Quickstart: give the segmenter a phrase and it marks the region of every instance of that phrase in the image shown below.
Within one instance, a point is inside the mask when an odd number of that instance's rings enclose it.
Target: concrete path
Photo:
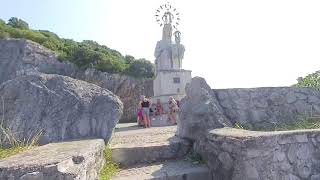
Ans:
[[[180,160],[176,160],[174,161],[169,161],[151,164],[144,164],[140,165],[120,171],[112,180],[144,180],[148,179],[167,180],[167,179],[174,180],[207,180],[211,178],[209,174],[208,169],[205,165],[194,164],[188,161]]]

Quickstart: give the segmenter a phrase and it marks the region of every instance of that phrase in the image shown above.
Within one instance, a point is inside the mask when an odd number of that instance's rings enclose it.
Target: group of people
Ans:
[[[138,113],[137,122],[143,122],[145,128],[150,128],[151,126],[151,118],[155,118],[157,116],[162,116],[163,114],[167,114],[169,119],[170,119],[172,124],[177,124],[177,115],[179,108],[179,101],[176,101],[173,97],[169,97],[168,106],[169,110],[168,113],[166,113],[160,100],[158,98],[156,103],[152,103],[150,99],[146,98],[145,96],[141,96],[141,98],[138,107]]]

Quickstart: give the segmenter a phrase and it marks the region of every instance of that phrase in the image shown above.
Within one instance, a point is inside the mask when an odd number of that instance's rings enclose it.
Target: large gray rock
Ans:
[[[57,75],[53,75],[37,74],[39,75],[22,76],[4,83],[0,85],[0,93],[1,101],[0,116],[4,118],[3,121],[5,127],[10,129],[10,132],[14,134],[19,140],[23,140],[33,136],[40,131],[44,132],[39,143],[44,143],[81,138],[102,138],[108,141],[115,126],[121,117],[122,111],[122,104],[119,98],[109,91],[98,86],[64,76]]]
[[[48,74],[57,74],[67,76],[89,82],[111,91],[119,97],[124,105],[123,116],[121,119],[122,122],[136,121],[137,105],[141,95],[145,95],[149,97],[153,96],[153,79],[139,79],[120,74],[112,74],[92,69],[82,70],[70,63],[58,61],[54,53],[42,46],[29,40],[19,39],[8,39],[6,40],[0,40],[0,84],[6,81],[22,75],[28,75],[40,72]]]
[[[215,96],[211,95],[211,89],[204,79],[199,77],[194,77],[191,82],[186,88],[186,97],[181,101],[180,116],[180,121],[178,124],[178,128],[177,135],[183,138],[194,140],[201,138],[202,136],[206,134],[207,130],[229,126],[233,126],[230,122],[225,116],[221,107]]]
[[[137,116],[137,106],[141,95],[145,95],[145,96],[149,97],[153,96],[153,79],[139,79],[119,74],[112,74],[96,70],[90,68],[81,73],[77,73],[77,78],[97,85],[103,88],[105,88],[111,91],[119,97],[123,103],[124,107],[124,112],[120,122],[136,122]]]
[[[95,139],[93,140],[87,140],[49,144],[29,150],[8,158],[0,160],[0,179],[3,180],[99,180],[99,171],[103,166],[105,161],[104,156],[105,142],[101,139]]]

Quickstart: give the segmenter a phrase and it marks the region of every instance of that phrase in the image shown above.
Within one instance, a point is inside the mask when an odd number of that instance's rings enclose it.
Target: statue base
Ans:
[[[158,70],[156,76],[155,80],[153,81],[154,97],[157,98],[157,97],[161,99],[161,102],[167,102],[168,100],[169,99],[166,100],[164,99],[170,97],[168,96],[173,96],[179,100],[184,96],[185,92],[185,85],[191,81],[191,71],[189,70],[177,69],[171,69],[169,70]]]

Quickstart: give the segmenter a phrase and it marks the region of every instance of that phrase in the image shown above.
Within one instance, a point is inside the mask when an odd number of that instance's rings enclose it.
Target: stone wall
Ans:
[[[238,123],[249,128],[264,129],[272,129],[276,124],[291,122],[297,120],[301,116],[305,115],[307,116],[320,115],[320,91],[310,88],[286,87],[263,87],[261,88],[239,89],[222,89],[218,90],[216,89],[212,90],[212,95],[216,96],[227,118],[233,123]]]
[[[320,142],[320,130],[307,130],[280,132],[258,132],[227,128],[211,130],[203,141],[196,141],[194,145],[194,150],[202,155],[207,163],[215,179],[224,180],[320,180],[320,152],[319,148]]]
[[[8,80],[13,79],[18,76],[34,74],[40,72],[48,74],[57,74],[71,77],[77,79],[83,80],[97,85],[103,88],[107,88],[118,96],[119,96],[124,105],[124,111],[123,116],[120,122],[136,121],[136,110],[140,95],[143,94],[149,97],[153,96],[153,80],[147,80],[139,79],[123,75],[106,73],[90,69],[84,71],[78,68],[73,64],[66,62],[63,63],[58,61],[55,55],[49,50],[38,44],[28,40],[20,39],[8,39],[6,40],[0,40],[0,84]]]
[[[286,87],[271,87],[240,89],[211,89],[204,79],[196,76],[186,88],[186,97],[181,101],[180,116],[181,121],[178,127],[179,131],[177,134],[184,138],[188,138],[194,140],[198,138],[200,134],[206,133],[207,130],[224,127],[231,127],[238,124],[251,129],[273,129],[277,124],[288,123],[299,120],[299,118],[306,116],[320,116],[320,91],[312,88]]]

